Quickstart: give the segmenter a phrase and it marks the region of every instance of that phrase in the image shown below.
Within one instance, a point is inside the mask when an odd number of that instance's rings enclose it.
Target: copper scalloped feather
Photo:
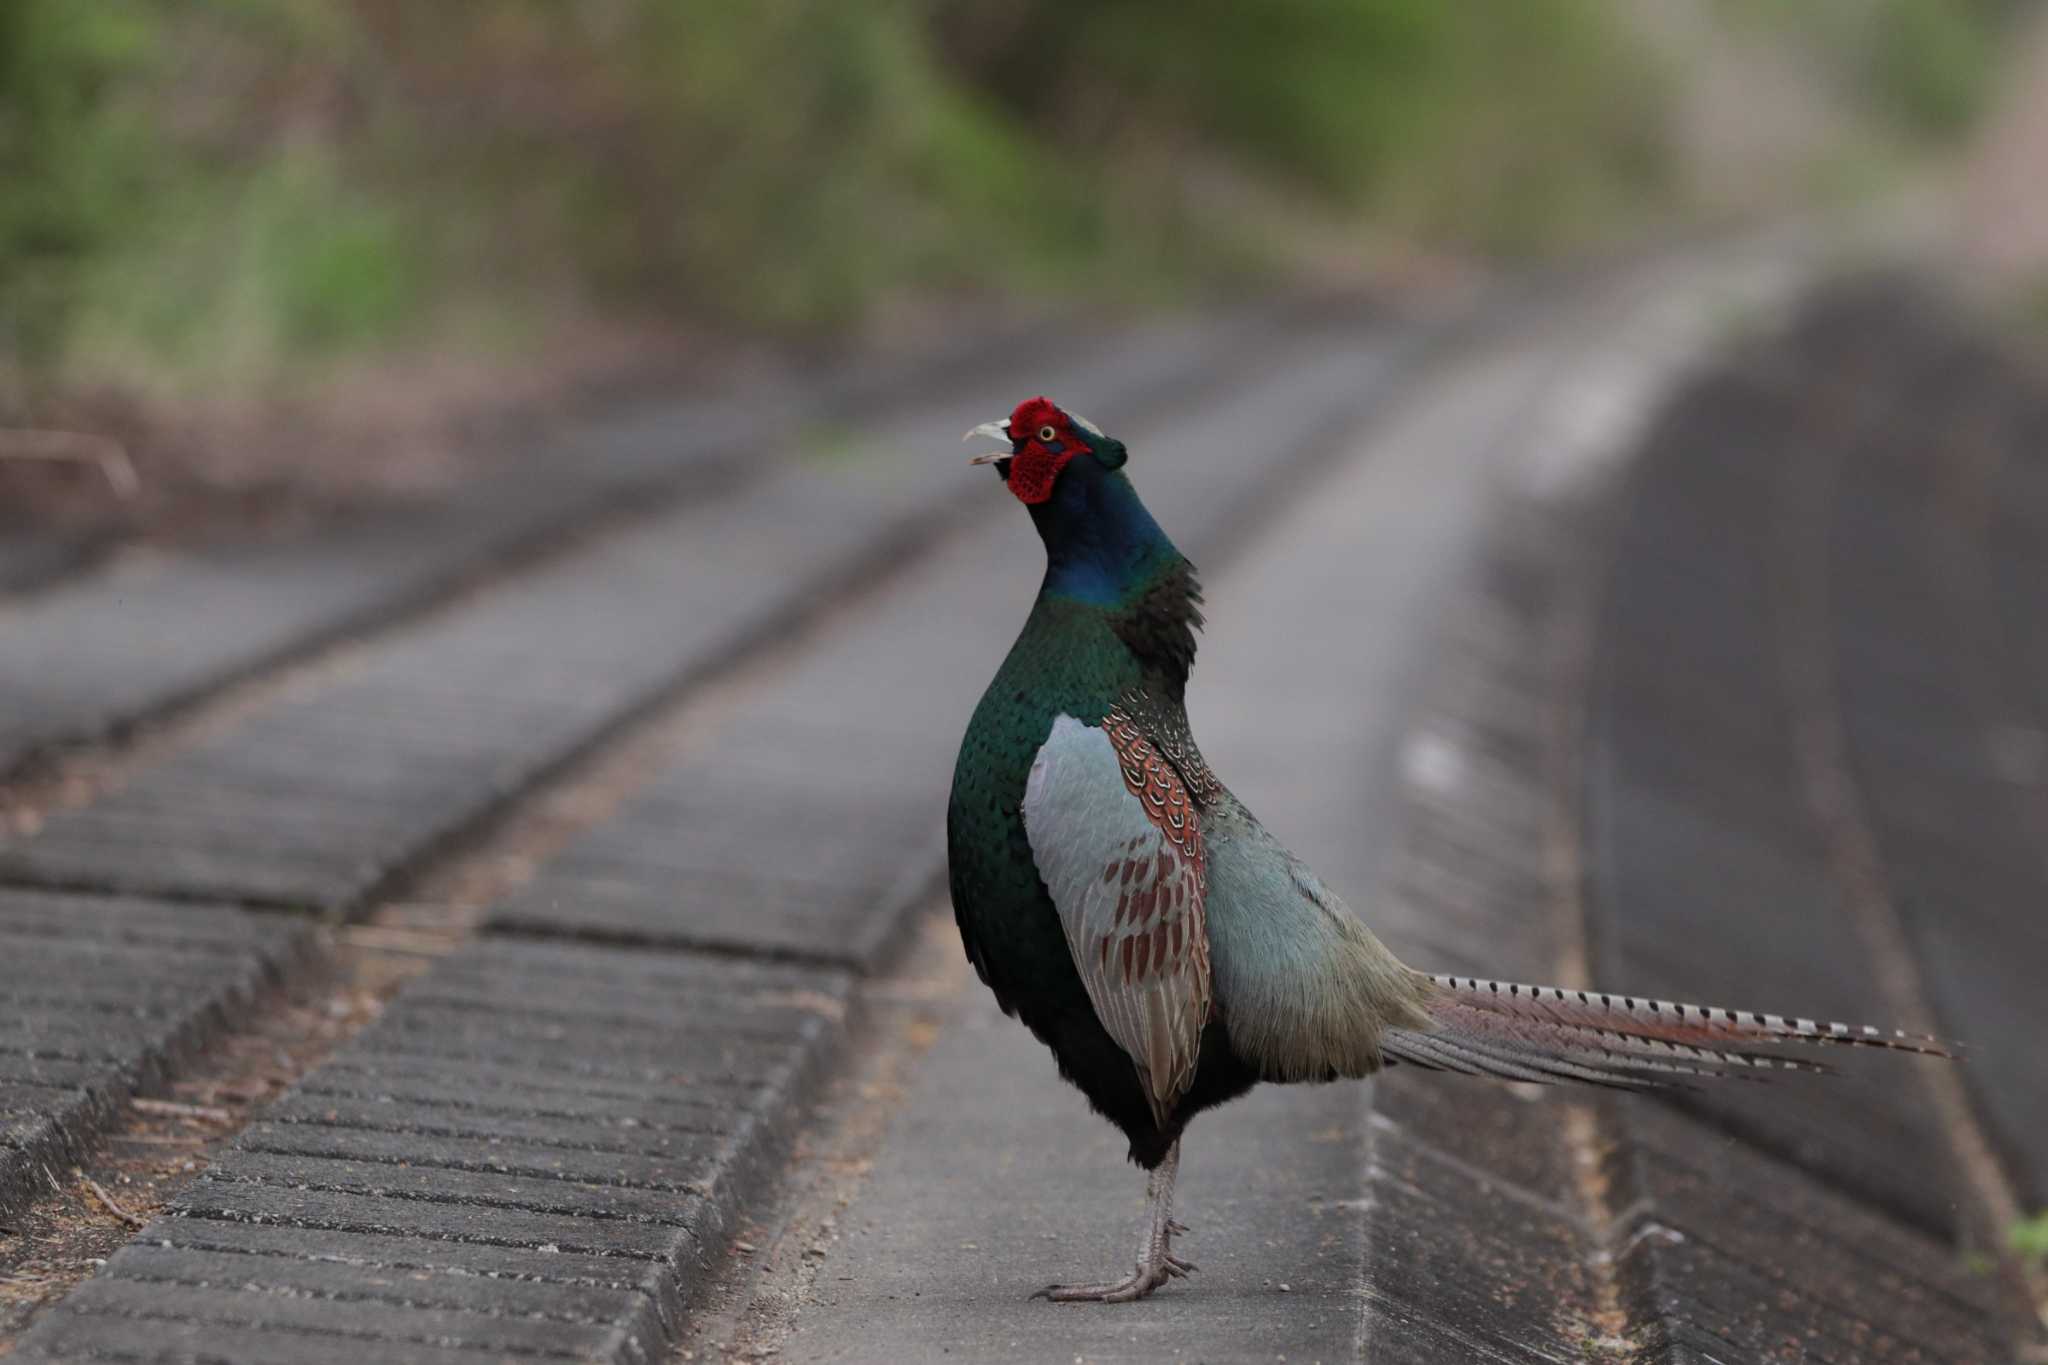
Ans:
[[[1123,754],[1123,741],[1116,737],[1127,731],[1149,754],[1162,755],[1185,785],[1185,792],[1199,807],[1223,793],[1223,787],[1201,755],[1187,729],[1184,713],[1165,713],[1143,689],[1134,689],[1106,713],[1101,724]]]

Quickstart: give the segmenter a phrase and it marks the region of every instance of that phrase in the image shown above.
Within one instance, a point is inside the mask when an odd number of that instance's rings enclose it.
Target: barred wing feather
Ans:
[[[1035,863],[1057,909],[1071,952],[1098,1019],[1140,1072],[1154,1113],[1162,1121],[1192,1083],[1202,1030],[1209,1016],[1211,989],[1205,911],[1206,876],[1200,818],[1178,773],[1135,727],[1115,716],[1101,729],[1063,715],[1056,720],[1030,771],[1021,812]]]

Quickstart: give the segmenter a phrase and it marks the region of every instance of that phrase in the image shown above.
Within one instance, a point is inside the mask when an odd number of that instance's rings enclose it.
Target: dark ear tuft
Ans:
[[[1093,434],[1084,429],[1079,432],[1082,439],[1089,447],[1097,462],[1106,470],[1120,469],[1126,462],[1128,457],[1126,448],[1121,441],[1109,436]]]

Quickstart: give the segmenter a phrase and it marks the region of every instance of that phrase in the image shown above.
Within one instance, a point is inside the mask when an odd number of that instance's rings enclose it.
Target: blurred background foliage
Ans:
[[[2007,2],[1984,0],[1528,0],[1467,5],[1428,0],[576,0],[8,0],[0,6],[0,368],[11,376],[157,393],[263,387],[336,358],[423,345],[541,346],[560,315],[633,317],[758,336],[842,334],[906,298],[1144,302],[1334,271],[1355,273],[1414,252],[1520,256],[1553,253],[1725,208],[1688,173],[1683,92],[1700,38],[1797,46],[1832,107],[1852,110],[1858,146],[1908,147],[1958,135],[1983,103]]]

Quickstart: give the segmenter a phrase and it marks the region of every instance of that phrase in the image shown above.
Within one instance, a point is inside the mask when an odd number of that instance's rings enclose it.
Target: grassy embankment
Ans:
[[[10,0],[0,7],[0,427],[52,392],[108,391],[150,402],[265,398],[372,355],[545,349],[565,318],[624,318],[770,336],[829,336],[904,298],[1003,295],[1155,300],[1422,243],[1433,249],[1539,253],[1615,232],[1684,201],[1668,142],[1667,63],[1604,0],[1524,0],[1488,7],[1421,0],[1022,0],[761,0],[757,3],[338,0]],[[1965,118],[1983,78],[1982,23],[1957,0],[1839,0],[1829,8],[1856,17],[1826,39],[1905,123],[1936,132]]]

